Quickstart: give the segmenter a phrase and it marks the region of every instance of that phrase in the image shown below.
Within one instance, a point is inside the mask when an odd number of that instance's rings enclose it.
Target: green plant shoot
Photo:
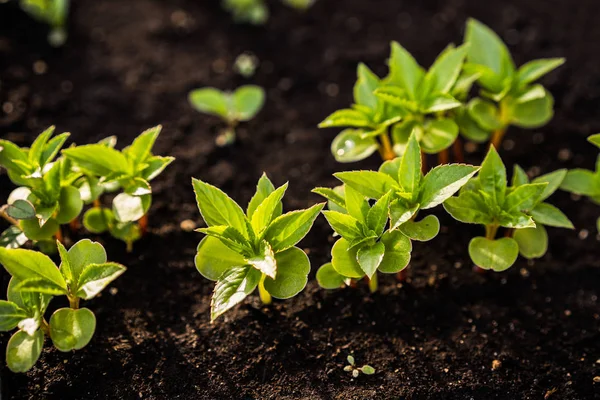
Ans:
[[[233,92],[224,92],[214,88],[205,88],[193,90],[189,94],[189,102],[196,110],[203,113],[220,117],[227,124],[226,128],[221,131],[216,140],[217,145],[224,146],[231,144],[235,141],[236,135],[235,130],[239,123],[252,120],[263,107],[265,100],[265,92],[261,87],[253,85],[248,85],[240,87]]]
[[[48,24],[51,28],[48,38],[49,43],[53,46],[58,47],[62,46],[66,42],[67,36],[67,32],[66,27],[70,4],[70,0],[20,0],[20,5],[23,10],[39,21]]]
[[[67,352],[84,348],[90,341],[96,329],[96,318],[91,310],[79,307],[80,300],[91,300],[125,271],[125,267],[119,264],[108,262],[104,248],[98,243],[85,239],[78,242],[67,251],[61,243],[57,243],[61,260],[59,268],[46,255],[32,250],[0,248],[0,262],[12,277],[8,287],[7,300],[0,300],[0,331],[18,330],[9,340],[6,353],[7,366],[14,372],[25,372],[32,368],[39,358],[44,344],[44,340],[47,335],[59,351]],[[70,307],[56,310],[48,322],[44,316],[50,302],[56,296],[65,296],[69,301]]]
[[[193,185],[200,212],[208,227],[197,230],[207,236],[198,244],[195,266],[203,277],[216,282],[211,304],[211,322],[242,301],[258,287],[260,297],[264,304],[270,304],[272,297],[283,299],[291,298],[303,290],[307,282],[310,265],[307,255],[295,245],[308,233],[324,204],[317,204],[307,209],[294,211],[282,214],[282,200],[288,185],[286,184],[276,189],[265,174],[258,181],[257,190],[249,204],[245,214],[237,203],[216,187],[193,178]]]

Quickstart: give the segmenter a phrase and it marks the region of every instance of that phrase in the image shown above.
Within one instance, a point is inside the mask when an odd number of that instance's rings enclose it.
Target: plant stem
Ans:
[[[486,238],[489,240],[494,240],[496,236],[498,229],[499,226],[496,224],[489,224],[491,225],[486,225]]]
[[[93,202],[93,206],[96,208],[100,208],[101,206],[100,200],[99,199],[95,199]]]
[[[259,287],[259,294],[260,298],[263,303],[263,304],[268,305],[272,303],[272,298],[270,294],[267,291],[264,286],[264,282],[267,276],[263,273],[259,282],[258,289]]]
[[[513,228],[508,228],[505,232],[505,237],[510,238],[512,237],[515,231],[515,229]]]
[[[126,251],[127,253],[131,253],[133,250],[133,241],[129,240],[127,240],[126,243]]]
[[[428,169],[427,156],[421,149],[421,170],[423,174],[426,174]]]
[[[56,240],[62,243],[64,243],[64,238],[62,233],[62,229],[61,226],[59,226],[57,232],[56,230],[55,236]]]
[[[438,165],[448,164],[449,162],[449,149],[447,148],[441,151],[437,154],[438,158]]]
[[[80,299],[77,297],[68,296],[70,307],[71,308],[75,310],[79,309],[79,305]]]
[[[143,236],[147,233],[148,227],[148,214],[144,214],[139,220],[138,222],[141,236]]]
[[[371,293],[375,293],[378,289],[378,278],[377,273],[376,271],[372,277],[373,278],[368,278],[368,282],[370,291]]]
[[[5,205],[0,208],[0,217],[1,217],[11,224],[15,226],[19,227],[19,222],[15,219],[9,216],[6,212],[7,205]]]
[[[497,150],[499,148],[502,142],[504,136],[506,132],[506,126],[502,128],[497,130],[493,133],[490,144],[491,143]]]
[[[457,138],[453,144],[453,148],[454,158],[455,162],[462,163],[464,163],[464,157],[463,146],[462,141],[460,137],[457,137]]]
[[[396,156],[395,151],[394,153],[393,148],[387,132],[384,132],[379,136],[381,143],[379,150],[381,156],[384,161],[392,160],[397,157]]]
[[[408,274],[408,268],[406,268],[400,271],[396,274],[396,278],[398,282],[404,282],[407,280]]]
[[[50,328],[48,323],[43,317],[40,322],[40,327],[45,334],[49,337],[50,337]]]
[[[80,226],[79,222],[77,218],[75,218],[69,223],[69,227],[72,233],[76,232],[79,228]]]

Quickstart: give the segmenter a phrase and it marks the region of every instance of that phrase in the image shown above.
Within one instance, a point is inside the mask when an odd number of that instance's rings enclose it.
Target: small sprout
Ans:
[[[246,52],[239,55],[236,59],[234,63],[234,70],[239,74],[246,78],[250,78],[254,75],[259,64],[259,59],[255,55],[251,53]]]
[[[55,47],[60,47],[66,42],[67,36],[66,26],[70,3],[70,0],[20,0],[20,4],[22,9],[36,19],[51,26],[51,30],[48,36],[48,40],[51,45]]]
[[[205,88],[193,90],[189,94],[189,102],[195,109],[203,113],[218,116],[228,125],[225,129],[221,131],[216,141],[217,145],[224,146],[232,144],[235,140],[235,129],[239,123],[252,120],[263,107],[265,99],[265,92],[261,87],[252,85],[247,85],[239,88],[232,92],[224,92],[214,88]]]
[[[232,14],[234,21],[240,23],[248,23],[254,25],[262,25],[266,23],[269,17],[269,11],[264,0],[223,0],[222,4],[226,11]]]
[[[44,344],[44,337],[49,336],[56,348],[60,351],[66,352],[83,348],[90,342],[96,327],[96,319],[92,311],[86,308],[79,308],[80,299],[89,300],[97,296],[100,292],[125,271],[125,266],[107,261],[105,249],[98,243],[85,239],[78,242],[67,251],[61,243],[57,242],[61,263],[58,268],[48,256],[32,250],[0,248],[0,262],[12,277],[8,285],[7,300],[0,300],[0,331],[10,331],[18,327],[18,332],[13,335],[7,346],[7,366],[14,372],[25,372],[32,368],[39,358]],[[68,299],[70,307],[57,309],[47,322],[44,316],[50,302],[56,296],[64,296]]]
[[[218,188],[193,178],[193,185],[200,213],[209,228],[197,229],[207,236],[198,245],[195,265],[201,275],[210,280],[217,281],[211,303],[211,322],[242,301],[258,287],[261,300],[266,304],[271,303],[271,297],[285,299],[293,297],[303,290],[307,283],[310,264],[308,257],[301,249],[294,246],[308,233],[324,204],[317,204],[307,209],[294,211],[282,214],[282,199],[287,188],[287,183],[276,189],[265,174],[258,181],[257,190],[244,213],[239,205]]]
[[[355,360],[353,356],[349,355],[347,358],[347,362],[350,364],[344,367],[344,371],[349,372],[351,372],[353,377],[356,378],[358,377],[360,373],[362,373],[366,375],[372,375],[376,372],[374,368],[369,365],[364,365],[361,367],[357,368],[355,364]]]
[[[369,278],[372,292],[377,290],[377,271],[385,273],[398,273],[408,266],[412,249],[411,240],[428,241],[436,237],[440,229],[439,220],[432,214],[419,221],[415,221],[418,211],[433,208],[441,204],[460,189],[478,171],[478,167],[460,164],[438,166],[423,177],[419,145],[414,133],[409,140],[404,156],[384,163],[378,171],[352,171],[336,173],[336,177],[344,183],[343,191],[325,188],[317,188],[312,191],[323,196],[336,207],[322,212],[334,230],[341,237],[332,247],[332,263],[323,265],[317,275],[318,282],[325,288],[337,288],[347,279]],[[371,206],[369,199],[375,201]]]
[[[600,156],[598,154],[595,171],[592,171],[584,169],[575,169],[568,171],[560,187],[563,190],[579,195],[588,197],[593,202],[600,205]],[[600,148],[600,134],[594,134],[587,138],[589,142]],[[597,219],[597,229],[600,233],[600,218]]]

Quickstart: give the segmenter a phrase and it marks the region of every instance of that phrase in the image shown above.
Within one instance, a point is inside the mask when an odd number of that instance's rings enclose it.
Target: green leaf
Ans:
[[[546,254],[548,247],[548,236],[546,230],[543,225],[539,225],[534,228],[518,229],[514,232],[513,238],[518,243],[520,255],[528,259],[540,258]]]
[[[280,204],[289,184],[286,183],[270,194],[256,209],[252,216],[251,221],[252,227],[257,234],[260,234],[263,230],[267,228],[272,221],[281,214],[282,204]]]
[[[529,211],[540,201],[540,197],[547,185],[547,183],[540,183],[538,184],[527,184],[519,186],[512,191],[506,198],[503,205],[503,210],[509,213],[518,212],[524,212]]]
[[[596,134],[589,136],[587,140],[591,143],[600,148],[600,134]]]
[[[372,245],[361,246],[357,252],[357,260],[361,268],[368,277],[370,278],[374,275],[382,261],[384,256],[385,246],[382,242],[378,242]]]
[[[145,179],[146,181],[150,181],[160,174],[168,165],[172,163],[176,159],[173,157],[151,156],[143,163],[147,166],[139,173],[141,178]]]
[[[137,138],[136,137],[127,151],[127,155],[137,164],[145,162],[148,157],[151,156],[151,151],[153,147],[156,140],[161,132],[162,127],[163,126],[159,125],[149,129],[140,134]]]
[[[86,230],[88,230],[90,233],[99,234],[106,232],[109,228],[109,226],[114,219],[113,211],[107,208],[95,207],[86,211],[83,217],[83,224]]]
[[[86,268],[88,266],[92,264],[103,264],[107,262],[107,258],[106,251],[100,243],[92,241],[88,239],[82,239],[72,246],[67,253],[69,266],[74,280],[76,282],[80,280],[80,276]]]
[[[517,126],[530,129],[540,127],[548,123],[552,118],[554,114],[553,110],[554,100],[551,94],[547,90],[544,97],[525,102],[517,103],[511,103],[508,107],[509,122]]]
[[[345,277],[339,274],[333,267],[332,263],[326,263],[319,268],[316,274],[316,278],[319,286],[325,289],[337,289],[343,287],[345,284]]]
[[[378,102],[377,98],[373,93],[379,85],[379,79],[364,63],[359,63],[357,70],[358,79],[354,87],[354,98],[356,103],[368,107],[373,110],[377,108]]]
[[[257,207],[276,189],[265,173],[263,173],[257,184],[257,188],[255,193],[249,203],[247,209],[247,215],[249,219],[251,219]]]
[[[572,169],[574,170],[569,170],[560,187],[563,190],[577,194],[593,197],[600,195],[600,179],[591,171],[580,169]]]
[[[137,221],[145,215],[150,207],[151,195],[134,196],[127,193],[120,193],[113,199],[112,208],[113,214],[117,221],[122,222],[130,222]]]
[[[58,204],[59,210],[55,218],[59,224],[67,224],[79,216],[83,208],[83,201],[80,193],[78,189],[72,186],[66,186],[61,188]]]
[[[350,186],[367,197],[374,199],[378,199],[384,196],[389,191],[398,188],[398,183],[389,176],[383,173],[374,171],[348,171],[336,173],[333,175],[348,186]]]
[[[94,175],[103,176],[107,176],[113,173],[131,173],[127,158],[120,152],[114,149],[101,144],[92,144],[90,145],[78,146],[63,150],[62,152],[67,158],[72,160],[75,164]]]
[[[465,42],[469,44],[467,55],[469,62],[483,65],[490,68],[496,73],[504,77],[511,76],[515,71],[514,63],[506,46],[496,33],[480,22],[472,18],[468,20],[465,35]]]
[[[23,292],[39,293],[54,296],[63,295],[67,295],[67,290],[62,288],[56,284],[47,280],[43,278],[27,278],[29,279],[22,280],[19,284],[15,289],[16,291]]]
[[[7,301],[14,303],[19,307],[27,311],[30,316],[37,314],[35,313],[43,314],[48,306],[52,298],[53,297],[45,294],[26,292],[21,292],[17,290],[22,281],[14,277],[12,277],[8,284],[7,295]]]
[[[511,213],[501,212],[497,219],[498,224],[503,227],[508,228],[520,229],[527,228],[531,228],[536,226],[536,225],[532,217],[522,212],[515,212]]]
[[[424,152],[428,154],[436,154],[443,150],[445,150],[453,144],[458,136],[459,132],[459,127],[452,119],[442,119],[430,121],[425,125],[425,131],[420,143]]]
[[[112,263],[92,264],[88,264],[84,269],[78,279],[76,293],[77,297],[88,300],[96,296],[106,287],[126,271],[125,267],[119,264],[110,262]]]
[[[365,366],[361,367],[361,372],[366,375],[371,375],[375,374],[375,369],[372,367],[368,365],[363,365]]]
[[[456,193],[462,187],[476,174],[479,168],[474,166],[461,164],[453,164],[449,165],[440,165],[431,170],[425,177],[421,186],[419,197],[420,209],[429,209],[441,204]]]
[[[481,143],[485,142],[489,140],[492,132],[481,127],[470,115],[466,108],[466,106],[456,111],[455,120],[459,128],[459,133],[467,139],[477,143]]]
[[[39,358],[43,347],[44,337],[43,333],[38,330],[31,336],[24,331],[20,331],[14,334],[9,341],[7,346],[6,357],[7,365],[12,372],[18,373],[22,373],[26,372],[32,368]]]
[[[554,227],[571,229],[575,229],[574,228],[573,224],[565,214],[553,205],[546,203],[540,203],[531,210],[531,215],[536,223]]]
[[[29,200],[18,199],[7,206],[6,210],[7,214],[11,217],[15,219],[20,220],[31,219],[36,217],[36,213],[35,209],[33,205]]]
[[[29,317],[26,311],[22,309],[16,304],[8,301],[0,300],[0,331],[4,332],[12,330],[17,327],[17,326],[20,321]]]
[[[440,224],[438,218],[433,215],[428,215],[428,216],[417,222],[411,220],[406,222],[399,227],[400,232],[412,240],[423,241],[427,241],[431,240],[437,236],[440,230]]]
[[[227,270],[232,267],[240,267],[246,264],[244,257],[230,249],[218,239],[213,237],[204,237],[197,247],[197,253],[195,257],[195,265],[200,274],[209,280],[216,281]]]
[[[323,211],[323,214],[332,228],[335,232],[349,241],[353,241],[362,238],[364,235],[359,221],[351,215],[333,211]]]
[[[512,100],[517,104],[521,104],[529,102],[538,99],[540,99],[546,96],[546,92],[543,86],[539,84],[535,84],[524,88],[516,93],[516,100]]]
[[[303,290],[307,283],[310,270],[310,264],[308,256],[300,249],[296,247],[292,247],[275,255],[277,267],[277,275],[275,279],[268,277],[264,280],[265,289],[274,297],[280,299],[287,299],[293,297]]]
[[[421,151],[415,134],[413,133],[409,138],[408,144],[402,157],[399,170],[398,181],[402,189],[405,193],[412,194],[412,198],[417,194],[422,176],[421,167]]]
[[[482,190],[491,196],[491,201],[496,205],[502,205],[504,202],[507,185],[507,179],[505,166],[496,150],[493,146],[491,146],[482,164],[478,177]]]
[[[254,118],[257,113],[262,109],[265,101],[265,92],[261,87],[253,85],[248,85],[238,88],[232,95],[233,106],[235,110],[235,120],[242,121],[248,121]]]
[[[471,240],[469,246],[469,253],[472,260],[478,267],[485,269],[491,269],[497,272],[501,272],[511,267],[516,260],[519,254],[519,247],[516,241],[511,238],[503,238],[495,240],[490,240],[483,237],[476,237]]]
[[[52,139],[48,141],[48,142],[44,147],[43,151],[40,157],[40,166],[44,167],[43,166],[50,162],[52,162],[64,144],[66,140],[70,135],[70,133],[63,133],[58,135]]]
[[[461,222],[466,223],[487,225],[493,222],[493,216],[489,214],[491,213],[482,198],[475,193],[471,192],[463,192],[457,197],[452,197],[446,200],[443,204],[444,209],[455,219]]]
[[[260,280],[261,274],[258,270],[247,264],[242,266],[235,266],[225,270],[218,280],[214,290],[211,302],[211,321],[215,320],[221,315],[245,299],[248,295],[254,291]]]
[[[66,352],[74,350],[79,350],[86,346],[91,340],[94,334],[96,327],[96,318],[92,311],[86,308],[77,309],[63,308],[54,312],[49,321],[51,338],[54,345],[59,351]]]
[[[345,202],[343,186],[339,186],[342,190],[342,194],[338,193],[335,189],[320,187],[314,188],[312,192],[320,195],[327,199],[329,202],[328,206],[331,210],[331,203],[345,211]],[[338,211],[337,209],[332,211]]]
[[[525,171],[519,166],[515,164],[514,167],[513,175],[512,180],[512,186],[516,187],[527,184],[529,183],[529,179]],[[548,188],[547,188],[543,191],[545,192]]]
[[[41,163],[40,163],[43,151],[48,141],[54,132],[55,128],[54,126],[50,126],[37,137],[32,144],[28,155],[29,160],[30,164],[35,165],[41,166]]]
[[[9,249],[15,249],[20,247],[24,245],[28,240],[26,236],[17,226],[11,226],[5,230],[4,230],[0,236],[0,246]]]
[[[363,130],[345,129],[336,136],[332,142],[331,147],[331,151],[337,162],[346,163],[359,161],[367,158],[377,151],[379,147],[379,145],[374,137],[362,138]]]
[[[66,282],[56,266],[48,256],[32,250],[16,249],[10,249],[0,248],[0,262],[10,274],[20,280],[25,280],[30,279],[41,278],[59,287],[65,291],[67,290]]]
[[[398,200],[394,200],[390,205],[390,230],[394,230],[411,219],[420,208],[420,204],[412,205],[407,205],[402,201]]]
[[[275,259],[275,255],[273,250],[267,242],[263,240],[260,245],[261,247],[261,252],[252,257],[251,257],[246,260],[248,264],[249,264],[258,270],[262,273],[272,278],[276,278],[278,271],[278,266]]]
[[[547,183],[539,199],[539,201],[545,200],[553,194],[560,186],[565,178],[567,174],[567,169],[561,169],[541,176],[533,180],[532,183],[537,184],[543,183]]]
[[[463,45],[455,49],[453,46],[448,46],[437,58],[432,66],[427,73],[425,79],[433,82],[431,89],[432,92],[449,93],[458,78],[462,68],[463,63],[467,53],[468,47],[467,45]]]
[[[247,233],[246,224],[246,218],[241,208],[225,193],[216,187],[193,178],[193,185],[197,203],[201,214],[208,226],[218,226],[225,225],[230,226],[243,233]]]
[[[29,220],[24,220],[20,221],[20,227],[28,239],[38,241],[51,240],[52,238],[59,229],[59,224],[53,219],[47,220],[45,224],[40,228],[40,220],[36,219],[31,219]]]
[[[550,58],[548,59],[539,59],[528,62],[519,68],[517,74],[517,80],[519,84],[524,85],[535,81],[544,75],[564,64],[565,60],[564,58]]]
[[[381,241],[385,246],[385,252],[384,257],[379,267],[379,271],[383,273],[396,273],[407,267],[411,258],[412,244],[410,240],[399,231],[388,231],[382,236]]]
[[[423,113],[435,113],[454,109],[462,105],[462,103],[449,94],[434,93],[428,98],[424,102],[422,109]]]
[[[369,204],[365,196],[360,193],[351,187],[349,186],[344,188],[345,200],[345,210],[347,210],[348,214],[353,217],[357,220],[364,224],[366,221],[367,215],[370,209]]]
[[[357,110],[351,109],[343,109],[334,112],[318,125],[319,128],[340,127],[368,128],[372,126],[372,123],[369,116]]]
[[[270,243],[275,253],[281,252],[293,246],[301,240],[307,234],[325,203],[321,203],[313,206],[308,209],[295,211],[284,214],[274,220],[267,229],[264,234],[264,238]]]
[[[487,131],[493,131],[505,128],[504,124],[500,116],[500,113],[497,107],[492,103],[486,100],[479,98],[475,98],[470,101],[467,106],[467,110],[470,117],[482,128]]]
[[[218,116],[227,121],[229,117],[230,108],[228,96],[219,90],[214,88],[195,89],[189,93],[188,99],[191,105],[198,111],[204,113]]]
[[[397,157],[392,160],[388,160],[383,162],[380,167],[378,171],[387,175],[391,177],[394,181],[398,179],[399,172],[401,161],[401,157]]]
[[[27,175],[31,172],[33,172],[33,167],[29,165],[29,160],[26,152],[10,141],[0,139],[0,165],[4,166],[8,170],[18,175]]]
[[[357,248],[355,247],[351,249],[350,244],[346,239],[342,238],[334,243],[331,251],[333,268],[341,275],[348,278],[362,278],[365,274],[364,272],[358,263],[357,258]]]
[[[417,89],[425,74],[423,70],[418,64],[410,53],[397,42],[392,42],[391,47],[391,55],[388,62],[390,71],[390,74],[388,80],[404,89],[410,98],[414,99],[416,96]]]
[[[249,241],[238,231],[236,229],[229,226],[213,226],[206,228],[202,228],[195,230],[197,231],[218,239],[231,250],[239,254],[250,256],[254,251]]]
[[[368,228],[373,231],[378,235],[382,234],[385,228],[388,218],[390,201],[392,192],[387,192],[389,193],[378,200],[368,212],[366,220]]]

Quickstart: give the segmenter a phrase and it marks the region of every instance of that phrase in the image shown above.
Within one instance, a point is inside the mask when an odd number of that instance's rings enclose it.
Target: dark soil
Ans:
[[[309,192],[313,186],[335,186],[331,173],[348,168],[377,168],[377,158],[349,166],[335,163],[328,148],[335,131],[319,131],[315,125],[329,113],[350,103],[357,62],[364,61],[382,75],[390,41],[399,40],[425,65],[450,41],[460,42],[466,17],[473,16],[492,26],[509,43],[518,64],[538,57],[567,56],[568,64],[543,80],[556,97],[556,117],[547,127],[533,131],[511,129],[502,154],[508,166],[518,163],[535,174],[578,166],[593,167],[596,151],[584,138],[600,129],[600,27],[597,0],[413,1],[387,0],[321,0],[303,16],[272,1],[273,16],[265,28],[234,25],[216,1],[180,0],[75,1],[66,47],[56,50],[45,43],[46,29],[9,5],[0,6],[0,134],[25,146],[50,123],[72,134],[73,141],[83,145],[114,134],[124,146],[143,130],[159,123],[165,126],[155,151],[178,159],[154,184],[155,198],[150,216],[151,232],[127,255],[123,244],[103,236],[110,258],[130,268],[103,296],[88,303],[98,317],[98,328],[92,343],[80,352],[65,354],[47,347],[37,365],[28,374],[14,375],[2,364],[2,399],[600,399],[600,384],[593,381],[600,373],[600,251],[595,226],[600,207],[559,192],[552,200],[574,220],[577,231],[550,229],[551,249],[546,257],[531,264],[522,259],[507,273],[474,274],[467,253],[468,241],[480,228],[456,224],[442,213],[443,231],[432,243],[415,245],[408,283],[399,286],[391,275],[382,279],[380,293],[370,296],[366,288],[322,291],[313,279],[297,298],[262,308],[254,296],[213,325],[209,324],[209,301],[213,284],[200,277],[192,262],[201,234],[183,232],[178,225],[187,218],[201,223],[190,185],[191,176],[212,182],[245,205],[260,174],[265,170],[277,185],[290,180],[286,209],[306,207],[320,200]],[[197,114],[187,103],[188,90],[209,84],[226,90],[246,82],[231,71],[235,57],[246,50],[254,52],[262,63],[253,81],[269,90],[266,107],[255,120],[242,126],[237,144],[225,150],[214,146],[219,120]],[[309,251],[314,268],[327,260],[333,238],[322,217],[301,245]],[[376,368],[377,374],[353,379],[343,368],[348,353]],[[0,176],[0,199],[5,200],[12,186],[5,175]],[[468,156],[473,163],[481,161],[482,147]],[[3,349],[10,335],[0,334]]]

